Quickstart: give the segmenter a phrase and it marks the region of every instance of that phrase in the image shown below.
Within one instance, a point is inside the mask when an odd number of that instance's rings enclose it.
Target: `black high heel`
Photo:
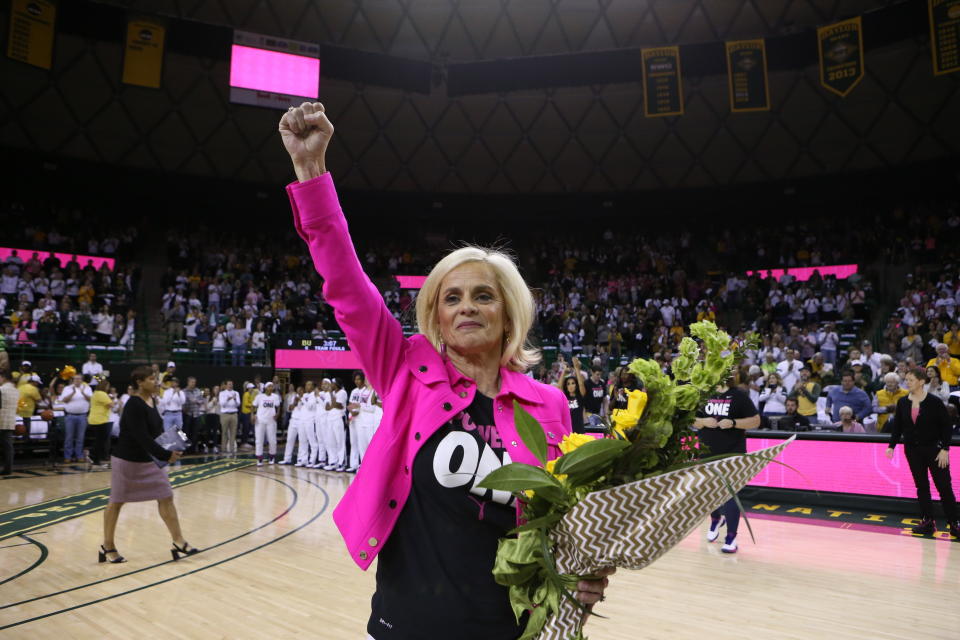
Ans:
[[[190,556],[200,552],[200,550],[189,545],[186,541],[181,549],[176,543],[172,543],[174,547],[170,550],[174,561],[178,561],[181,555]]]
[[[109,562],[110,563],[122,563],[126,562],[126,559],[118,554],[116,558],[111,560],[107,558],[107,553],[117,553],[117,549],[113,549],[107,550],[102,544],[98,553],[98,559],[99,563]]]

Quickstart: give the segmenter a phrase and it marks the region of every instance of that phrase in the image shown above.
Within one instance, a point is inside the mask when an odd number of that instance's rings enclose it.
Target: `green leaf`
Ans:
[[[577,474],[605,464],[613,460],[624,450],[632,446],[629,441],[609,439],[598,439],[583,445],[558,459],[553,472],[558,474]]]
[[[510,463],[490,472],[477,486],[481,488],[507,491],[512,493],[532,489],[538,489],[552,487],[563,491],[559,481],[544,469],[522,463]]]
[[[539,461],[541,465],[545,465],[547,461],[547,441],[542,427],[536,419],[520,406],[520,404],[514,399],[514,417],[515,427],[519,436],[527,448]]]
[[[513,534],[540,528],[547,528],[551,525],[557,522],[563,518],[563,514],[558,512],[554,512],[547,515],[529,521],[508,532],[507,535],[511,535]]]

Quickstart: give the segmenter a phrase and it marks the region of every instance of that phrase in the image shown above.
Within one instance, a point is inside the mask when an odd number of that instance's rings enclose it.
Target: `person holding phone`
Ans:
[[[157,465],[155,460],[173,463],[181,458],[181,451],[167,451],[154,440],[164,432],[163,422],[157,407],[156,393],[159,383],[157,377],[148,366],[138,366],[131,373],[131,384],[136,389],[125,405],[121,416],[119,438],[111,457],[111,486],[109,502],[104,512],[103,525],[103,542],[99,551],[99,562],[121,563],[126,561],[118,552],[115,543],[115,531],[122,506],[127,502],[157,501],[159,513],[171,536],[173,546],[170,553],[176,561],[182,555],[193,555],[200,550],[189,545],[183,536],[176,508],[174,504],[172,487],[166,471]]]
[[[570,410],[573,433],[584,433],[585,413],[584,399],[586,394],[586,390],[581,372],[579,358],[573,358],[573,374],[569,376],[569,370],[564,363],[557,385],[565,394]]]

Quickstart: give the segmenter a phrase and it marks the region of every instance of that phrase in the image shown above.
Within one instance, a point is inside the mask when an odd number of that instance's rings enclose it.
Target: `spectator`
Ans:
[[[18,387],[19,395],[19,400],[17,410],[17,415],[22,418],[27,419],[34,415],[38,404],[42,399],[40,388],[42,384],[40,377],[36,374],[31,374],[27,379],[28,383]]]
[[[0,453],[2,465],[0,469],[0,475],[5,476],[11,475],[14,455],[13,444],[13,437],[17,419],[17,410],[19,395],[17,388],[13,383],[8,370],[0,368]]]
[[[81,372],[84,375],[88,375],[92,377],[101,376],[104,370],[102,364],[97,361],[97,354],[92,352],[88,354],[88,360],[83,365]]]
[[[191,442],[191,450],[198,450],[203,429],[203,417],[206,411],[206,401],[203,391],[197,387],[196,377],[190,376],[187,379],[187,386],[182,392],[184,400],[182,410],[183,429],[185,434]]]
[[[927,367],[935,367],[939,370],[941,379],[951,387],[956,387],[958,383],[958,376],[960,376],[960,359],[951,357],[948,350],[948,345],[939,342],[936,346],[936,356],[927,362]]]
[[[109,385],[107,381],[92,377],[90,384],[93,391],[90,402],[90,408],[87,418],[88,425],[94,436],[94,445],[91,457],[93,465],[104,469],[109,468],[108,458],[110,449],[110,438],[113,426],[110,420],[110,413],[113,402],[109,395]]]
[[[865,391],[854,386],[855,376],[854,371],[847,369],[841,375],[841,385],[832,387],[827,391],[826,410],[834,423],[839,423],[841,419],[839,411],[841,407],[848,406],[853,410],[856,420],[862,423],[864,419],[872,413],[872,405]]]
[[[877,392],[874,399],[873,409],[877,416],[877,431],[881,432],[885,431],[888,422],[892,417],[896,410],[897,403],[899,399],[907,395],[907,390],[901,387],[901,378],[896,372],[886,373],[883,379],[884,387]]]
[[[220,391],[218,401],[220,412],[221,434],[221,452],[227,454],[236,454],[236,441],[238,421],[238,413],[242,402],[240,396],[234,389],[232,380],[227,380],[224,384],[225,388]]]
[[[797,404],[797,413],[809,419],[815,419],[818,414],[817,405],[821,392],[821,385],[812,379],[810,368],[805,367],[800,370],[800,380],[789,395]]]
[[[840,426],[843,433],[866,433],[864,426],[854,419],[854,412],[852,408],[848,406],[844,406],[839,409],[839,421],[835,423],[835,426]]]
[[[777,365],[777,372],[783,387],[788,394],[792,391],[800,377],[800,371],[802,364],[799,360],[795,359],[796,352],[792,349],[786,350],[786,359]]]
[[[782,415],[786,413],[785,403],[787,396],[787,392],[778,373],[772,373],[767,376],[766,382],[759,396],[759,401],[763,409],[763,416],[769,424],[769,418]]]
[[[59,399],[63,404],[65,413],[65,424],[64,463],[79,463],[82,456],[86,457],[83,447],[87,424],[87,418],[93,393],[89,386],[81,375],[76,375],[69,386],[65,388]]]
[[[927,372],[929,380],[926,386],[927,393],[939,399],[945,403],[947,403],[951,392],[950,387],[946,382],[941,379],[940,374],[940,369],[935,366],[927,366]]]
[[[183,408],[186,401],[186,397],[183,390],[179,386],[179,382],[176,377],[172,376],[167,379],[168,386],[162,393],[160,404],[164,431],[174,428],[179,429],[183,429],[184,424],[183,417]]]
[[[232,366],[237,367],[241,367],[245,365],[245,355],[249,336],[249,332],[242,326],[235,326],[229,333],[229,339],[232,350]]]
[[[808,431],[810,427],[810,417],[798,413],[798,404],[796,398],[788,398],[785,404],[786,412],[784,415],[776,419],[774,425],[776,429],[783,431]]]

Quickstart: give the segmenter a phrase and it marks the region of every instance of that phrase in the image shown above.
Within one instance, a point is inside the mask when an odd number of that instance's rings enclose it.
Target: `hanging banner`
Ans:
[[[827,89],[841,96],[845,96],[862,80],[864,73],[864,60],[861,17],[854,18],[822,27],[817,28],[818,47],[820,62],[820,83]]]
[[[13,59],[45,69],[51,70],[54,39],[54,32],[56,13],[56,4],[46,0],[12,0],[8,38],[7,56]]]
[[[164,53],[165,27],[164,23],[154,18],[128,18],[124,55],[122,82],[128,84],[153,88],[160,88]]]
[[[931,36],[931,49],[934,75],[942,75],[960,70],[960,51],[958,47],[960,43],[960,0],[928,0],[928,4]]]
[[[769,111],[770,107],[767,68],[764,39],[725,42],[728,71],[728,80],[731,112]]]
[[[653,117],[683,115],[683,101],[679,47],[674,46],[641,50],[644,90],[645,117]]]

